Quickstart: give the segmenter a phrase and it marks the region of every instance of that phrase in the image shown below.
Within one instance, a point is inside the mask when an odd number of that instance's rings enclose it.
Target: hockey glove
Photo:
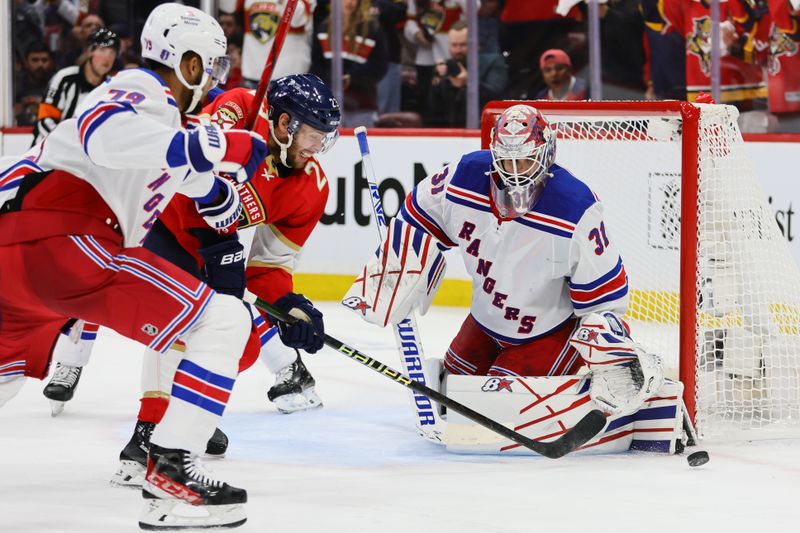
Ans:
[[[169,151],[172,155],[180,142],[179,136],[185,140],[185,149],[184,164],[188,164],[198,172],[208,172],[212,170],[232,174],[238,183],[242,183],[250,179],[268,154],[267,144],[259,134],[243,130],[224,130],[213,124],[204,124],[199,127],[190,131],[179,132],[173,140]],[[177,166],[179,156],[174,161],[170,161],[171,166]]]
[[[591,371],[590,397],[606,412],[618,415],[631,413],[637,410],[647,398],[655,394],[663,382],[663,368],[659,357],[645,352],[642,346],[633,342],[623,321],[613,312],[590,313],[582,318],[579,327],[570,340],[570,344],[577,349]]]
[[[237,223],[242,211],[242,204],[238,193],[231,181],[215,176],[215,186],[211,193],[205,198],[196,200],[197,211],[204,219],[209,226],[221,233],[227,233],[235,231]]]
[[[287,347],[304,350],[310,353],[315,353],[324,346],[324,326],[322,313],[314,307],[312,303],[301,294],[289,292],[275,302],[276,306],[285,312],[299,319],[291,324],[278,321],[279,334],[282,341]]]
[[[417,309],[424,315],[429,308],[442,280],[446,265],[445,259],[432,236],[399,219],[395,218],[390,221],[386,236],[381,246],[366,264],[342,300],[342,304],[357,313],[366,321],[384,327],[389,323],[396,324],[405,319],[412,310]]]
[[[234,296],[241,299],[243,297],[246,284],[244,246],[234,237],[200,249],[198,251],[204,262],[203,269],[203,281],[217,292]]]

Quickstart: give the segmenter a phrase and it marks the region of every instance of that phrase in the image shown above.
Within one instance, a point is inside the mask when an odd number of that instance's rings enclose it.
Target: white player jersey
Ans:
[[[627,276],[620,257],[604,226],[602,205],[590,189],[566,170],[554,164],[550,169],[553,174],[532,211],[516,219],[499,219],[490,199],[491,152],[484,150],[465,155],[458,164],[452,164],[418,184],[408,196],[401,210],[401,218],[434,236],[445,246],[458,248],[472,280],[471,314],[487,334],[500,341],[516,344],[543,336],[560,327],[574,315],[581,316],[600,310],[608,310],[623,314],[627,308],[628,290]]]
[[[287,0],[243,0],[243,6],[245,31],[242,54],[242,76],[250,80],[260,80],[265,63],[271,49]],[[311,64],[311,31],[316,0],[300,0],[297,4],[284,42],[272,74],[272,79],[292,74],[303,74],[309,72]]]
[[[154,72],[146,69],[133,69],[123,71],[91,92],[76,111],[76,117],[62,122],[41,142],[26,154],[23,161],[37,165],[42,170],[63,170],[89,182],[117,216],[126,246],[140,246],[154,222],[175,194],[180,193],[193,198],[204,198],[216,189],[213,173],[194,173],[188,165],[185,144],[185,131],[182,127],[180,112],[170,90]]]

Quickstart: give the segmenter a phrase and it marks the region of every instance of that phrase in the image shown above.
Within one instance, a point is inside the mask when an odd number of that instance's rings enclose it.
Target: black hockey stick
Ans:
[[[344,354],[350,358],[398,383],[427,397],[470,419],[480,425],[547,458],[559,458],[573,451],[593,438],[605,427],[606,418],[602,411],[596,409],[589,412],[573,427],[553,442],[538,442],[521,434],[418,382],[330,336],[325,333],[324,344]],[[288,323],[292,323],[299,319],[289,315],[278,308],[247,291],[243,299],[278,320]]]

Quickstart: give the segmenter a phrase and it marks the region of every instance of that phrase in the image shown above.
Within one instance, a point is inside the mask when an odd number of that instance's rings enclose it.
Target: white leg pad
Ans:
[[[26,376],[14,376],[9,378],[0,378],[0,407],[1,407],[17,394],[26,380]]]
[[[238,373],[239,362],[249,335],[252,323],[251,315],[240,300],[229,295],[215,294],[210,301],[202,315],[185,337],[186,351],[183,358],[219,376],[235,380]],[[198,454],[202,453],[219,422],[220,416],[211,410],[186,401],[180,401],[173,395],[163,419],[156,427],[150,441],[165,448],[182,449]]]
[[[266,365],[272,374],[276,374],[281,370],[295,362],[297,358],[297,351],[293,348],[285,346],[280,339],[277,327],[274,326],[267,331],[267,341],[262,347],[260,353],[260,358]]]
[[[159,392],[168,396],[171,391],[174,375],[178,365],[184,356],[184,352],[171,348],[166,352],[162,354],[156,351],[146,348],[144,352],[141,379],[141,387],[143,392],[148,393]]]

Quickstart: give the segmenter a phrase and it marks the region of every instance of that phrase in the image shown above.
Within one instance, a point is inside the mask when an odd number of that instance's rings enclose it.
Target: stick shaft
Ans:
[[[544,456],[551,458],[558,458],[576,449],[596,435],[605,426],[605,416],[598,410],[591,411],[570,430],[556,441],[548,443],[538,442],[523,435],[416,381],[369,356],[325,333],[324,340],[325,344],[378,373],[410,389],[418,392],[508,439]],[[280,309],[250,293],[246,293],[245,300],[278,320],[291,324],[297,320]]]
[[[426,376],[424,371],[412,372],[407,359],[411,357],[411,364],[420,368],[425,360],[424,350],[416,320],[416,313],[412,310],[402,322],[392,325],[396,344],[400,356],[401,364],[407,374],[413,375],[415,380],[426,386]],[[354,133],[358,142],[362,160],[363,172],[368,182],[372,207],[380,242],[384,239],[388,226],[385,215],[373,163],[367,135],[367,129],[363,126],[355,129]],[[434,442],[441,442],[440,418],[430,400],[417,392],[416,396],[412,391],[411,398],[411,405],[416,417],[415,425],[423,437]]]
[[[250,109],[244,129],[251,131],[259,114],[267,91],[274,67],[281,50],[298,2],[298,0],[288,0],[287,2],[277,30],[261,76],[254,100],[254,107]]]

